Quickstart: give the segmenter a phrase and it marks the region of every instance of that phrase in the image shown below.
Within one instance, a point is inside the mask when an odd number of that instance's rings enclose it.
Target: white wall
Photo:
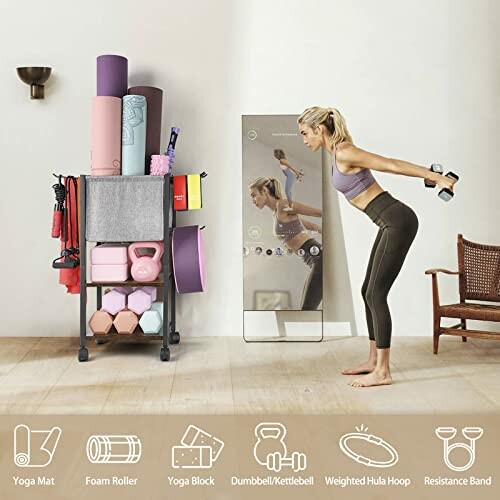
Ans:
[[[104,53],[122,53],[130,59],[130,84],[152,84],[165,89],[164,140],[172,124],[182,127],[177,168],[186,173],[207,170],[203,211],[179,215],[179,223],[204,223],[207,227],[208,293],[181,297],[178,308],[180,330],[187,335],[241,335],[241,211],[241,155],[240,114],[298,113],[308,105],[337,106],[345,113],[356,143],[367,150],[424,164],[438,161],[461,175],[456,199],[446,205],[422,187],[421,181],[379,175],[382,185],[413,207],[420,217],[420,231],[391,297],[396,334],[430,334],[430,285],[422,270],[439,265],[456,268],[455,239],[458,231],[473,240],[500,244],[496,142],[499,136],[498,39],[499,6],[494,0],[328,1],[171,1],[115,2],[90,0],[79,6],[58,0],[48,3],[3,1],[0,5],[2,120],[0,136],[2,241],[0,252],[4,285],[1,292],[2,335],[77,335],[77,297],[66,295],[49,263],[58,253],[58,243],[49,237],[53,202],[51,172],[89,173],[90,99],[95,92],[95,56]],[[362,334],[365,329],[359,290],[375,229],[369,219],[340,200],[342,219],[358,329]],[[16,65],[53,65],[54,75],[43,102],[30,102],[27,87],[16,78]],[[444,290],[452,296],[454,282]]]

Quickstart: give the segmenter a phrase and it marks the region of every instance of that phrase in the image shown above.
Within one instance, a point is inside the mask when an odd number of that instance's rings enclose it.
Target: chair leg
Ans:
[[[462,330],[466,330],[466,321],[465,319],[461,319],[461,326]],[[462,336],[462,340],[463,342],[467,342],[467,338],[466,336]]]
[[[434,354],[438,353],[439,342],[440,332],[440,316],[436,314],[435,313],[434,322],[433,343],[433,350]]]

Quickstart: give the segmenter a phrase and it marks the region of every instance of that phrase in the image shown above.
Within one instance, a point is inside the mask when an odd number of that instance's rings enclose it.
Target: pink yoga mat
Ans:
[[[161,140],[162,107],[163,93],[162,89],[149,86],[136,86],[128,89],[128,95],[141,95],[146,97],[147,105],[146,143],[145,162],[145,173],[150,174],[151,155],[160,154]]]
[[[96,176],[99,175],[120,175],[121,159],[121,130],[122,126],[121,109],[122,102],[121,98],[106,96],[93,97],[92,108],[92,141],[91,164],[91,174]]]

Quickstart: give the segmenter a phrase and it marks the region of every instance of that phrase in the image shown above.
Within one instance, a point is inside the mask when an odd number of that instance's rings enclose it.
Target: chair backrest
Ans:
[[[486,301],[500,302],[500,246],[485,245],[472,242],[465,239],[459,233],[457,244],[458,254],[460,301],[463,302],[468,299]]]

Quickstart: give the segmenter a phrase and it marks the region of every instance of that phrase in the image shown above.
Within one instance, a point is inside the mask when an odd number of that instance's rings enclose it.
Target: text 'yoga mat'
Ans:
[[[91,157],[91,174],[104,176],[119,175],[121,166],[121,114],[122,100],[116,97],[102,96],[93,97],[92,106],[92,134]]]
[[[121,99],[125,95],[127,94],[128,80],[128,61],[125,57],[117,55],[102,55],[97,58],[97,96],[113,96]]]
[[[148,86],[136,86],[128,89],[128,94],[133,95],[140,95],[145,97],[147,101],[147,113],[146,136],[146,149],[145,156],[143,160],[145,168],[145,173],[149,176],[150,170],[151,155],[160,153],[161,140],[162,107],[163,95],[163,91],[159,88]]]
[[[188,293],[203,292],[205,289],[205,264],[203,238],[200,226],[186,226],[184,227],[177,227],[173,230],[172,241],[172,262],[176,287],[178,293]]]
[[[122,175],[144,175],[145,171],[144,159],[146,150],[146,131],[147,109],[147,102],[145,97],[140,95],[125,95],[122,100],[123,104],[122,109]]]

